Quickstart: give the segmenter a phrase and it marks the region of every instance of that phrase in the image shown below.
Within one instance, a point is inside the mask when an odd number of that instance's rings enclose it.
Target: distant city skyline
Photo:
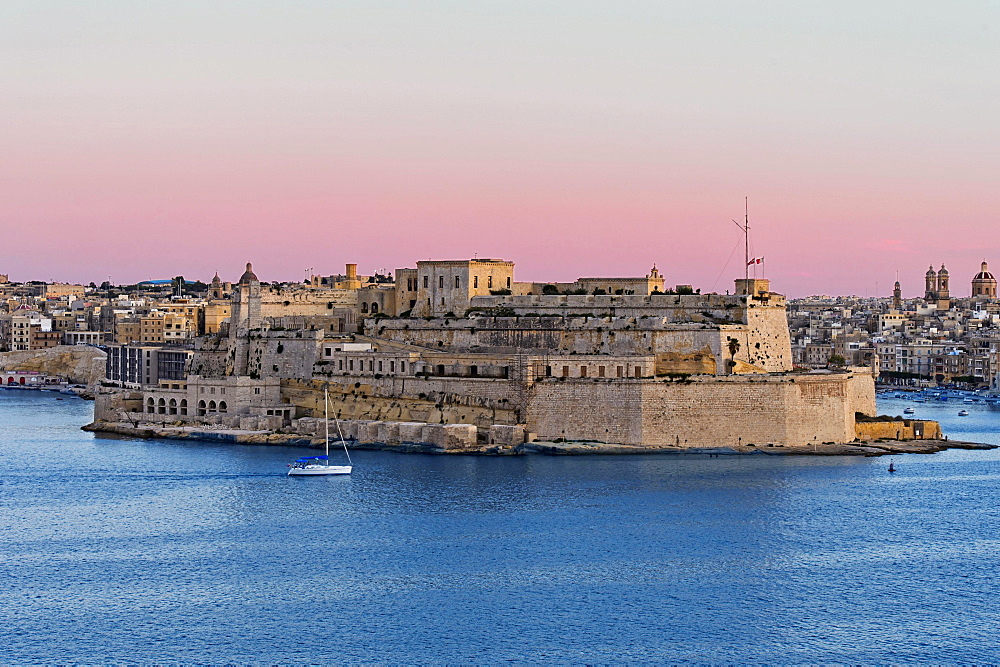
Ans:
[[[1000,172],[1000,5],[848,2],[827,6],[792,3],[531,2],[479,3],[328,2],[254,3],[72,3],[53,0],[9,5],[0,11],[0,140],[5,158],[0,174],[0,219],[5,249],[0,270],[12,279],[126,283],[175,276],[235,280],[249,259],[264,280],[301,280],[306,267],[327,275],[357,261],[361,274],[412,266],[420,259],[499,257],[517,262],[517,280],[565,281],[588,275],[644,275],[655,261],[666,281],[723,293],[743,271],[739,221],[748,196],[754,247],[775,290],[793,297],[821,294],[891,295],[897,269],[905,297],[921,296],[927,265],[948,265],[954,297],[966,296],[983,259],[1000,268],[1000,242],[992,233],[1000,201],[995,175]]]

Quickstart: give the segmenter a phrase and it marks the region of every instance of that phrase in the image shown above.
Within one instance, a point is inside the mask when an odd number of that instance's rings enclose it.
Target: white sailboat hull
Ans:
[[[288,472],[288,476],[330,475],[344,475],[351,474],[352,466],[313,465],[312,465],[290,468]]]

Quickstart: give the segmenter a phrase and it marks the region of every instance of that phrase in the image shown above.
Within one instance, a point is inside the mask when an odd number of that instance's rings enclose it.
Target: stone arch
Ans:
[[[211,400],[208,404],[208,412],[213,413],[213,412],[217,412],[217,406],[215,401]]]
[[[164,398],[160,398],[157,403],[157,410],[158,414],[166,414],[166,402]]]
[[[168,405],[169,411],[168,409],[169,414],[173,415],[177,415],[177,403],[176,399],[172,398],[169,401]]]
[[[155,400],[150,396],[147,400],[147,413],[155,413]]]
[[[181,399],[179,406],[180,414],[187,417],[188,411],[187,413],[188,405],[187,399]]]
[[[227,405],[226,401],[220,401],[218,408],[219,412],[222,413],[226,413],[227,411]]]
[[[199,400],[198,405],[197,412],[198,416],[204,416],[206,413],[206,404],[204,400]]]

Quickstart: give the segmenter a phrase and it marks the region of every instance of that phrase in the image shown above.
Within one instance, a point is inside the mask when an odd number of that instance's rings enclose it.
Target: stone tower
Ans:
[[[949,275],[947,270],[943,264],[937,274],[937,296],[938,308],[942,310],[948,310],[950,306]]]
[[[972,297],[996,298],[997,294],[997,281],[989,271],[987,262],[983,261],[981,265],[981,270],[974,278],[972,282]]]
[[[937,300],[937,274],[931,265],[925,275],[925,301],[930,302]]]
[[[902,311],[901,302],[901,286],[899,281],[897,280],[894,285],[893,294],[893,309],[897,311]]]
[[[246,269],[235,288],[232,299],[232,310],[230,320],[229,331],[232,365],[230,369],[232,375],[246,375],[249,361],[249,331],[261,328],[261,289],[259,280],[253,271],[252,264],[247,262]]]
[[[217,271],[210,284],[209,291],[209,298],[215,300],[223,298],[224,290],[222,283],[217,273]]]

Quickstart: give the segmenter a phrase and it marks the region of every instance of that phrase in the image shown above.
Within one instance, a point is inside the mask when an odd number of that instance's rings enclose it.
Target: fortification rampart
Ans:
[[[518,396],[510,382],[490,379],[442,380],[407,378],[351,378],[347,380],[282,380],[282,399],[296,406],[298,414],[315,417],[322,417],[324,388],[329,390],[331,415],[340,419],[414,422],[438,424],[470,424],[487,429],[494,424],[509,425],[518,423]]]
[[[790,343],[784,310],[776,308],[751,308],[748,315],[749,323],[728,324],[707,321],[707,316],[697,315],[703,321],[677,323],[666,317],[479,317],[472,319],[385,319],[366,323],[366,335],[436,350],[488,353],[509,353],[519,350],[542,351],[550,354],[569,355],[575,354],[624,356],[633,355],[656,355],[658,373],[678,372],[711,374],[779,372],[791,370]]]
[[[740,376],[691,378],[686,381],[631,380],[620,382],[542,382],[533,388],[527,413],[528,430],[541,439],[586,440],[652,447],[713,447],[747,445],[800,446],[826,442],[850,442],[854,440],[854,418],[853,383],[865,377],[853,374],[803,375],[790,376]]]

